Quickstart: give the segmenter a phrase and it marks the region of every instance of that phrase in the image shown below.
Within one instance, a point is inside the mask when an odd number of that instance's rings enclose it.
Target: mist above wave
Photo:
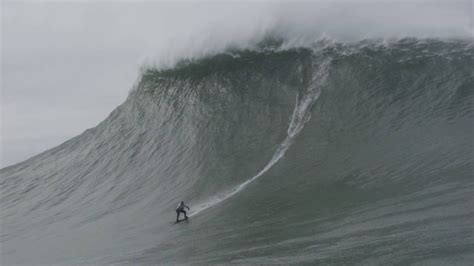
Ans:
[[[144,60],[146,65],[152,65],[158,68],[171,68],[179,61],[200,58],[221,53],[230,49],[257,49],[262,41],[271,38],[281,40],[283,48],[307,46],[321,39],[328,39],[340,42],[352,42],[367,39],[397,39],[410,37],[417,38],[450,38],[471,39],[473,35],[472,22],[472,7],[470,1],[414,1],[410,2],[390,1],[362,1],[354,2],[332,1],[317,1],[300,3],[269,2],[245,3],[225,3],[183,4],[171,5],[164,16],[157,15],[156,20],[157,29],[151,43],[150,51],[146,53]]]

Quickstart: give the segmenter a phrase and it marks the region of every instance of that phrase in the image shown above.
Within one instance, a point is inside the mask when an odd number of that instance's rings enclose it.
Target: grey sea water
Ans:
[[[21,163],[2,169],[0,181],[1,264],[123,264],[142,265],[165,264],[415,264],[448,264],[471,265],[474,260],[474,138],[474,47],[472,42],[459,40],[403,39],[389,42],[367,40],[350,44],[322,41],[308,47],[283,49],[273,44],[254,50],[231,51],[192,62],[184,62],[168,70],[146,69],[126,101],[112,112],[106,120],[65,143]],[[182,199],[191,207],[191,220],[174,225],[174,207]]]

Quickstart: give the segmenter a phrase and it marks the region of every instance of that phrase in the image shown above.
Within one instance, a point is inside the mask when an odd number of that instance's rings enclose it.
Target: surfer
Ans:
[[[184,213],[185,219],[188,219],[187,212],[185,210],[186,207],[189,211],[190,209],[189,207],[185,205],[183,201],[181,201],[181,202],[176,209],[177,217],[176,222],[179,222],[179,219],[180,213]]]

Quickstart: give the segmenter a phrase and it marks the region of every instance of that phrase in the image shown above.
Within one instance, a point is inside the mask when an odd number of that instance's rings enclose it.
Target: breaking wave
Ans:
[[[2,262],[6,264],[64,264],[81,263],[118,264],[243,263],[247,264],[288,263],[376,263],[452,263],[469,264],[474,254],[472,223],[474,216],[473,150],[474,50],[472,42],[459,40],[403,39],[390,42],[367,40],[351,44],[323,41],[304,47],[283,48],[278,42],[267,43],[254,50],[236,50],[180,64],[167,70],[146,68],[126,101],[97,126],[58,146],[21,163],[2,169],[0,173]],[[192,219],[174,226],[174,207],[182,199],[190,206]]]

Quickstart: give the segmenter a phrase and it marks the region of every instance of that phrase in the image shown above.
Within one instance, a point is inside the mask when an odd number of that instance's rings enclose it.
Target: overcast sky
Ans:
[[[363,1],[321,1],[310,3],[260,2],[174,2],[123,2],[106,1],[98,3],[93,1],[33,2],[1,1],[1,8],[1,153],[0,168],[19,162],[61,143],[98,124],[117,106],[124,101],[137,78],[139,69],[144,63],[151,63],[161,66],[170,66],[178,59],[186,57],[197,57],[221,51],[230,45],[242,47],[251,46],[269,32],[279,32],[295,42],[308,42],[325,35],[343,41],[374,37],[400,37],[407,36],[472,38],[473,12],[472,1],[398,1],[388,0],[378,1],[368,0]]]

